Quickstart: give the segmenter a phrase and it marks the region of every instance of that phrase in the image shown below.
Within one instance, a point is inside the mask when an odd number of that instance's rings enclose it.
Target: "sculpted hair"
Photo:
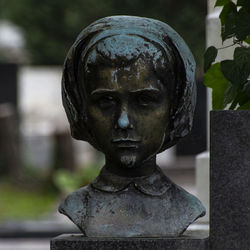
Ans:
[[[154,40],[148,38],[147,34],[143,35],[136,31],[135,34],[125,33],[120,30],[116,33],[102,36],[102,29],[99,34],[100,38],[98,40],[98,33],[83,31],[79,36],[66,57],[62,82],[62,91],[64,107],[71,126],[71,133],[74,138],[87,141],[98,149],[98,145],[96,145],[92,135],[86,112],[86,105],[83,85],[86,78],[89,74],[102,65],[109,66],[127,66],[140,58],[151,65],[160,81],[165,85],[168,90],[171,108],[171,118],[170,127],[166,128],[166,137],[160,152],[170,147],[191,130],[195,101],[195,87],[194,80],[188,86],[187,66],[173,42],[166,34],[163,41]],[[83,36],[84,32],[88,35]],[[115,19],[117,17],[110,17]],[[142,19],[149,20],[144,18],[139,18]]]

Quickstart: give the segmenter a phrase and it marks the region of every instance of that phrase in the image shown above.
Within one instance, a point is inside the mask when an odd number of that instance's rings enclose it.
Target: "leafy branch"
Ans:
[[[250,0],[238,0],[236,4],[229,0],[217,0],[215,6],[222,6],[222,10],[219,17],[221,24],[221,37],[223,42],[228,39],[232,38],[233,42],[231,45],[220,48],[215,48],[214,46],[210,46],[206,51],[204,55],[204,83],[207,87],[212,88],[212,103],[213,109],[224,109],[228,107],[230,109],[250,109],[250,46],[249,48],[250,40]],[[218,50],[224,49],[236,45],[238,46],[234,49],[233,60],[224,60],[214,63],[218,53]]]

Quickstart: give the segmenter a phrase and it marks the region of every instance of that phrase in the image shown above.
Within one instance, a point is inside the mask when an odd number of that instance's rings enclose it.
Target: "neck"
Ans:
[[[115,163],[111,161],[112,160],[106,158],[106,162],[105,167],[107,170],[113,174],[120,176],[127,177],[138,177],[151,175],[155,170],[156,168],[156,156],[154,156],[142,162],[141,164],[133,166],[134,167],[127,167],[120,164]]]

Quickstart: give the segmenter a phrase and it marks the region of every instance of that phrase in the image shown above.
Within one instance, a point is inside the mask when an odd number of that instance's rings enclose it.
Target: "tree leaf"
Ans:
[[[244,104],[240,106],[239,107],[237,110],[250,110],[250,101],[249,101]]]
[[[248,9],[250,9],[250,1],[248,0],[238,0],[237,5],[238,6],[242,6]]]
[[[223,41],[234,36],[236,31],[236,17],[238,13],[237,12],[237,8],[235,4],[230,1],[230,2],[225,5],[222,10],[219,17],[220,17],[221,23],[221,36]]]
[[[238,98],[239,105],[242,105],[249,101],[249,98],[242,92],[240,92]]]
[[[246,43],[250,44],[250,36],[249,36],[243,41]]]
[[[225,90],[226,90],[228,85],[228,81],[224,76],[221,71],[221,67],[220,63],[215,63],[210,67],[204,75],[204,85],[208,87],[212,88],[212,105],[213,109],[221,109],[225,108],[225,105],[223,103]]]
[[[214,46],[210,46],[209,49],[208,47],[204,55],[204,71],[206,72],[210,67],[213,62],[214,62],[217,55],[218,51]]]
[[[240,93],[239,91],[236,97],[233,101],[229,109],[235,109],[237,105],[241,106],[245,104],[245,103],[249,101],[249,99],[244,93],[240,91]]]
[[[219,16],[222,26],[223,25],[227,22],[226,21],[227,17],[231,15],[237,14],[237,12],[236,5],[230,1],[230,2],[225,5],[222,10]]]
[[[250,98],[250,81],[249,79],[246,83],[245,85],[244,83],[243,90],[244,94],[248,97]]]
[[[242,64],[250,62],[250,47],[247,48],[243,47],[237,47],[234,52],[234,60],[235,60],[237,64]]]
[[[247,87],[247,83],[246,82],[250,75],[250,47],[246,48],[247,47],[237,47],[234,52],[234,55],[235,67],[239,69],[241,73],[241,77],[238,79],[242,81],[240,84],[244,85],[243,88],[244,90],[244,87]]]
[[[221,62],[221,70],[223,74],[231,83],[235,85],[239,88],[243,87],[242,86],[246,81],[249,75],[248,72],[248,64],[244,64],[242,65],[238,64],[233,60],[225,60]]]
[[[236,97],[238,93],[238,88],[236,86],[229,82],[228,85],[228,86],[224,94],[223,106],[225,106],[233,101]]]
[[[217,0],[214,7],[221,6],[223,6],[232,1],[230,0]]]
[[[239,11],[237,16],[236,17],[235,21],[236,25],[236,27],[235,31],[237,39],[239,39],[241,41],[245,40],[250,34],[250,11],[248,11],[242,7]]]

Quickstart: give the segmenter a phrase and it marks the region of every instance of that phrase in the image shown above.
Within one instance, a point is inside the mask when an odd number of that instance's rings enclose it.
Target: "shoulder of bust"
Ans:
[[[199,199],[195,196],[191,194],[185,190],[182,189],[184,199],[186,200],[188,204],[188,208],[190,211],[190,213],[194,216],[194,220],[205,215],[206,211],[205,207],[204,207]]]
[[[187,227],[200,217],[204,216],[206,214],[206,210],[199,199],[182,188],[177,185],[175,185],[176,192],[176,196],[175,198],[178,205],[177,206],[179,211],[181,215],[180,215],[183,225],[183,229],[184,229],[181,233],[186,230]]]
[[[84,186],[86,187],[81,188],[74,192],[68,195],[65,200],[62,201],[58,209],[59,212],[65,215],[75,224],[82,230],[84,229],[83,224],[84,221],[87,213],[87,207],[89,195],[89,186]]]

